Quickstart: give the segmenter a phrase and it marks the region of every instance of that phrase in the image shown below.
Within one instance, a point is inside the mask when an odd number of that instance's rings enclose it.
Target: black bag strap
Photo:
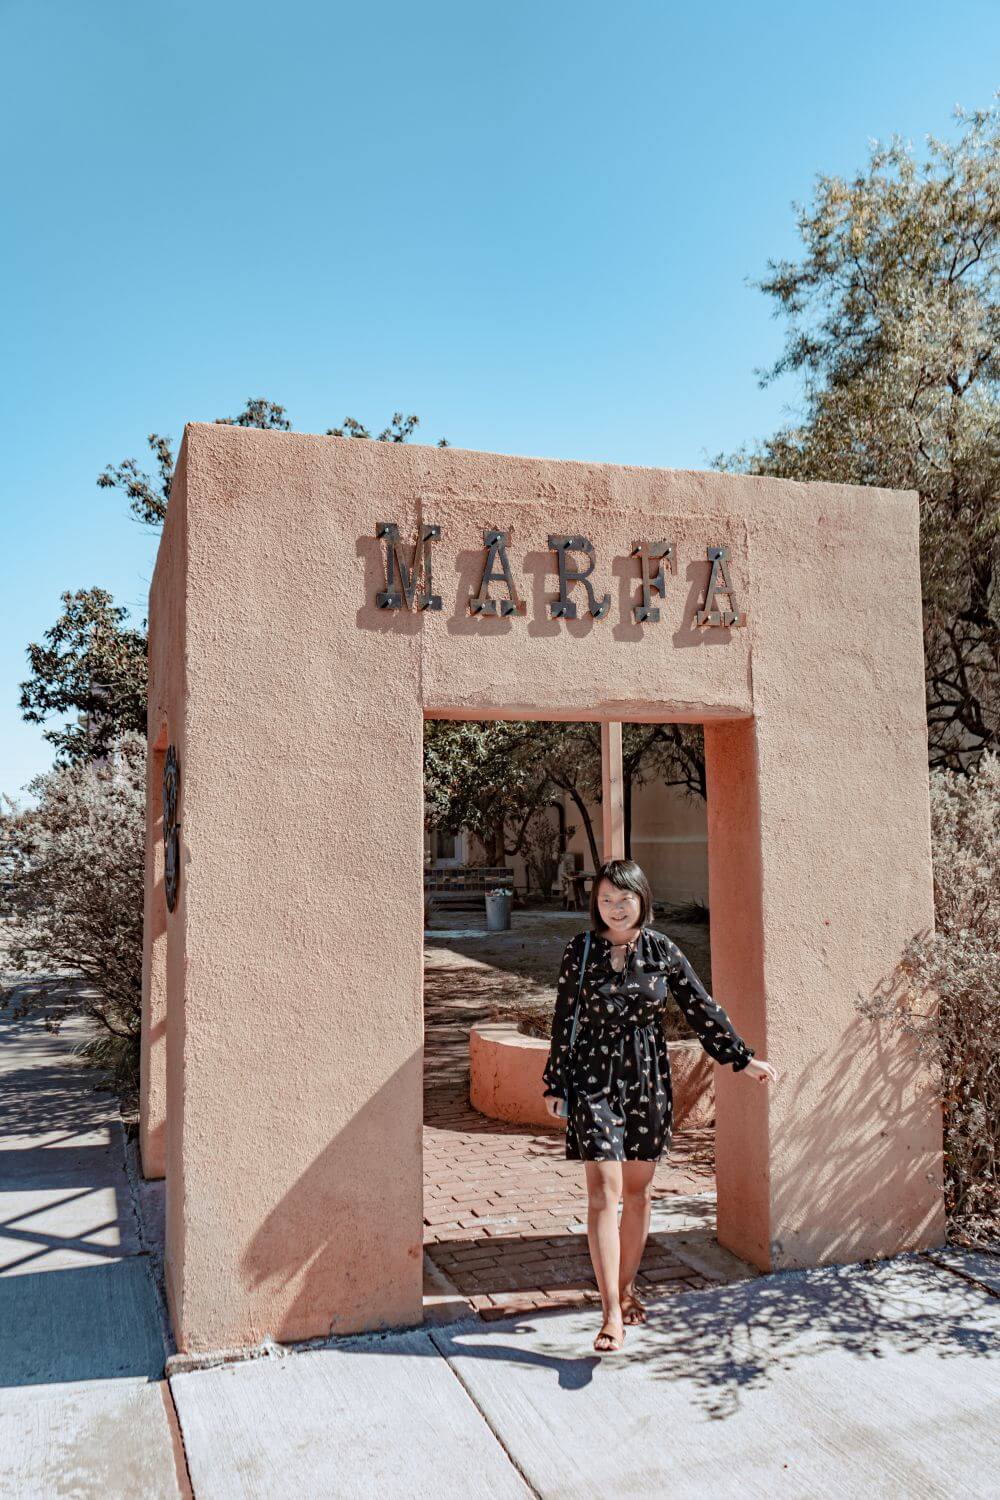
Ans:
[[[585,942],[581,962],[576,1001],[569,1045],[569,1055],[572,1056],[578,1021],[580,1000],[584,975],[589,953],[591,941],[591,933],[588,929],[585,938]]]

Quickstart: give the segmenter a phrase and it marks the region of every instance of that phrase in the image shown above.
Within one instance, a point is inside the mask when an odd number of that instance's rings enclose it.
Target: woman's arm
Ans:
[[[545,1085],[544,1094],[562,1098],[565,1092],[566,1067],[573,1012],[576,1003],[583,934],[576,934],[566,945],[558,978],[550,1048],[543,1075]]]
[[[731,1063],[735,1072],[745,1068],[756,1052],[737,1033],[725,1011],[704,988],[687,959],[680,949],[674,945],[671,953],[668,949],[668,956],[671,961],[667,976],[669,987],[680,1008],[698,1036],[705,1050],[719,1063]]]

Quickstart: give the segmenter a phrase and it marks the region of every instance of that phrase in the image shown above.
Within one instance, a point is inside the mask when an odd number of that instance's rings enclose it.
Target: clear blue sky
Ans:
[[[862,167],[871,136],[950,134],[953,105],[985,106],[1000,83],[1000,6],[920,0],[830,4],[548,3],[352,4],[215,0],[154,6],[110,0],[1,0],[0,33],[6,227],[0,239],[3,290],[2,625],[0,636],[0,791],[16,795],[53,751],[16,707],[27,647],[57,618],[61,590],[103,585],[142,622],[157,542],[95,478],[107,462],[146,457],[150,430],[180,438],[184,422],[235,414],[250,395],[282,402],[297,430],[322,431],[349,415],[380,426],[396,408],[420,414],[422,440],[504,452],[681,467],[708,467],[713,456],[773,430],[795,386],[759,388],[753,371],[775,357],[783,338],[766,299],[747,282],[797,246],[791,200],[809,199],[814,173]]]

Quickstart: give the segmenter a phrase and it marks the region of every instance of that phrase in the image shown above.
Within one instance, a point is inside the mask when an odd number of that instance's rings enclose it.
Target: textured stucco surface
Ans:
[[[190,1348],[416,1323],[421,1319],[422,919],[422,716],[683,720],[705,722],[714,992],[746,1039],[782,1073],[776,1089],[716,1068],[720,1241],[761,1268],[808,1266],[941,1243],[941,1117],[914,1057],[857,1015],[853,1002],[886,975],[910,935],[933,922],[915,495],[680,471],[645,470],[197,425],[186,431],[150,597],[150,738],[178,746],[182,848],[180,898],[157,938],[163,886],[149,857],[145,1142],[154,1168],[165,1066],[168,1276],[178,1342]],[[440,612],[379,611],[385,568],[375,522],[393,519],[411,544],[420,518],[443,527],[433,555]],[[607,619],[549,620],[556,575],[548,534],[586,534],[596,547],[595,589],[613,595]],[[488,525],[511,531],[510,561],[528,612],[515,620],[470,617]],[[630,548],[637,539],[674,541],[678,557],[658,624],[632,624],[638,570]],[[726,545],[742,626],[693,627],[709,574],[708,545]]]

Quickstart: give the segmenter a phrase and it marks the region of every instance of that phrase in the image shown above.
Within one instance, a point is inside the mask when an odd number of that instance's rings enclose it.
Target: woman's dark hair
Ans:
[[[638,925],[641,929],[647,925],[653,911],[653,898],[649,881],[638,863],[630,859],[613,859],[601,865],[593,882],[590,894],[590,915],[592,927],[599,932],[604,930],[598,907],[598,889],[602,879],[606,879],[618,889],[634,893],[639,897],[641,907]]]

